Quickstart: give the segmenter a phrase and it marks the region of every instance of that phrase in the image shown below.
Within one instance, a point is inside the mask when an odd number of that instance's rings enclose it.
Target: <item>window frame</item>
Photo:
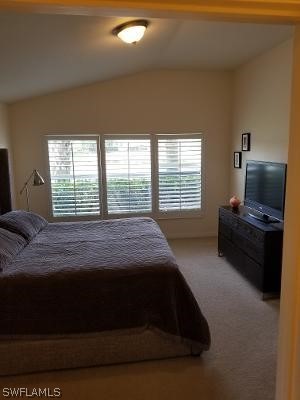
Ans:
[[[47,187],[49,203],[48,202],[49,215],[49,219],[53,221],[78,221],[99,220],[138,217],[150,217],[157,220],[179,219],[200,218],[203,216],[204,204],[204,199],[205,173],[204,169],[205,143],[204,135],[198,132],[196,133],[176,133],[122,134],[65,134],[45,135],[46,160],[47,166]],[[98,170],[99,187],[100,189],[99,197],[100,213],[96,215],[76,216],[53,216],[53,210],[51,180],[48,146],[48,140],[73,140],[97,140]],[[151,201],[152,207],[152,211],[148,212],[142,212],[118,213],[108,214],[107,199],[106,163],[105,148],[105,139],[133,140],[138,138],[150,140],[151,177],[152,195]],[[188,139],[201,138],[201,204],[200,209],[167,211],[159,211],[159,165],[158,142],[159,138],[164,139],[174,138],[175,139]]]
[[[203,152],[204,145],[203,147],[204,142],[202,133],[193,133],[183,134],[172,133],[168,134],[153,134],[155,143],[156,164],[156,168],[154,170],[155,180],[155,184],[157,192],[156,199],[157,197],[157,203],[156,208],[153,212],[155,219],[171,219],[194,218],[201,217],[203,214],[203,176],[204,178],[203,169],[204,164],[203,159],[204,150]],[[177,139],[192,139],[197,138],[201,139],[201,162],[200,166],[201,170],[201,189],[200,194],[201,198],[200,209],[185,210],[165,211],[160,211],[159,208],[159,161],[158,142],[159,138],[164,139],[170,139],[170,137]]]
[[[149,139],[150,143],[150,149],[151,171],[151,185],[153,185],[153,174],[152,155],[152,149],[151,142],[152,144],[151,134],[130,134],[132,135],[124,134],[101,134],[100,137],[101,165],[103,176],[102,182],[103,204],[103,209],[104,219],[113,219],[133,217],[143,216],[148,217],[153,217],[153,186],[151,191],[152,195],[151,200],[152,207],[152,211],[148,212],[115,213],[111,214],[108,213],[107,198],[107,188],[106,163],[105,144],[105,140],[133,140],[138,138],[141,139]]]
[[[103,218],[102,211],[101,186],[101,180],[100,153],[100,136],[96,134],[94,135],[88,134],[86,135],[82,134],[78,135],[74,134],[64,134],[60,135],[56,134],[54,135],[46,135],[45,139],[45,146],[47,165],[46,172],[47,170],[47,180],[48,202],[49,200],[48,207],[50,220],[55,221],[81,221],[98,220]],[[98,171],[98,182],[100,190],[99,193],[99,206],[100,210],[99,214],[89,215],[80,215],[58,216],[53,216],[53,201],[52,197],[51,176],[51,171],[49,159],[48,141],[50,140],[97,140]]]

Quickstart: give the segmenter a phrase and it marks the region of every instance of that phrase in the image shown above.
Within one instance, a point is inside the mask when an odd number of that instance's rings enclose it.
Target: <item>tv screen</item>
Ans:
[[[253,161],[248,161],[246,168],[245,199],[245,205],[250,207],[262,213],[276,218],[283,219],[284,211],[285,191],[286,169],[286,164],[269,162]]]

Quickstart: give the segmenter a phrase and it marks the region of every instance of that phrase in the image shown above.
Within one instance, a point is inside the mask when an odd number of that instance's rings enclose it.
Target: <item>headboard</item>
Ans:
[[[4,148],[0,149],[0,215],[10,211],[12,210],[11,192],[10,183],[9,163],[8,150]]]

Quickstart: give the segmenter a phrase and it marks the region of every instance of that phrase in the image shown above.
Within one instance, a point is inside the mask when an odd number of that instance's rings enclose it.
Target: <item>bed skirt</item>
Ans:
[[[121,330],[89,334],[66,335],[62,336],[56,335],[7,338],[0,338],[0,376],[14,375],[28,373],[55,370],[87,367],[159,359],[201,354],[200,344],[194,345],[156,329],[144,329]]]

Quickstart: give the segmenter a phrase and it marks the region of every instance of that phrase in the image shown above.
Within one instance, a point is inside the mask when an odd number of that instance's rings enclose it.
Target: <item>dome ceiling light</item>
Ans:
[[[136,20],[128,22],[127,22],[120,25],[113,29],[112,33],[120,38],[123,42],[131,44],[135,44],[139,41],[141,40],[144,35],[145,31],[149,24],[150,23],[146,20]]]

